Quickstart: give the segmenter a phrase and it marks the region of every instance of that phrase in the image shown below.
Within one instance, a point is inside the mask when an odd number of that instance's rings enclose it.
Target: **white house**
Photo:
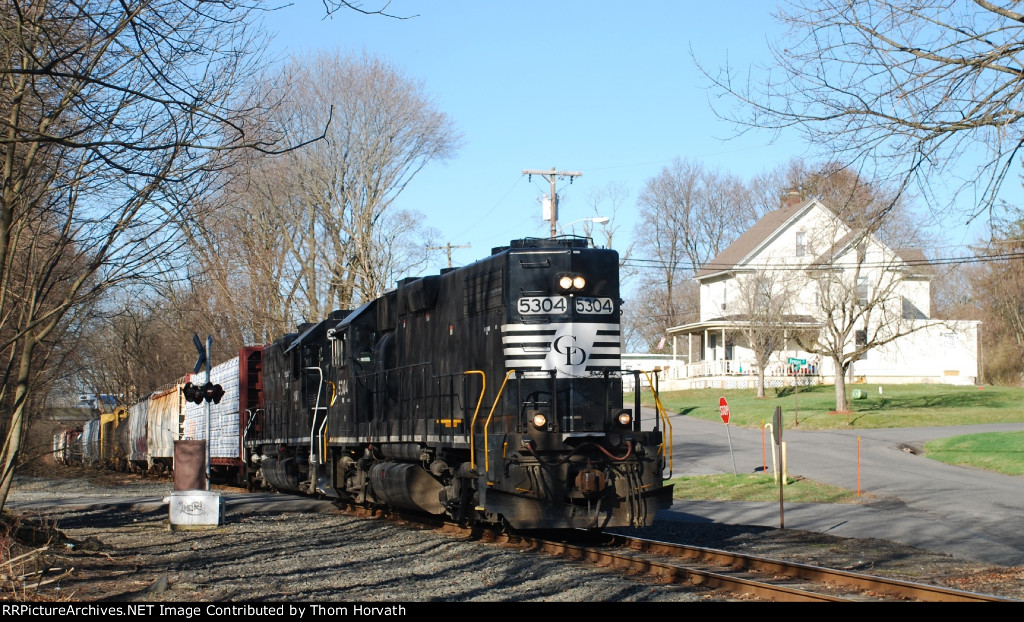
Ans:
[[[807,351],[797,343],[798,334],[808,350],[822,351],[822,344],[834,343],[839,351],[850,361],[846,374],[847,382],[976,384],[980,376],[980,321],[944,321],[931,317],[930,292],[933,271],[920,249],[891,249],[868,231],[854,229],[818,200],[791,202],[768,214],[694,275],[700,290],[700,321],[668,329],[675,360],[663,377],[663,388],[754,388],[758,367],[752,340],[759,325],[773,330],[771,356],[764,370],[766,387],[803,383],[834,383],[837,369],[832,357]]]

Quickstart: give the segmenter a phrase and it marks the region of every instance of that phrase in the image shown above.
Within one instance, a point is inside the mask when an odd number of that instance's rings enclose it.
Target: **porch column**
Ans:
[[[723,365],[722,369],[723,373],[728,373],[729,364],[727,361],[727,350],[726,333],[726,329],[723,327],[721,330],[721,337],[720,342],[723,355],[721,360],[726,361]]]
[[[687,371],[686,376],[689,377],[693,374],[694,367],[691,366],[694,364],[693,346],[692,343],[693,333],[687,333],[687,352],[688,356],[687,363]]]

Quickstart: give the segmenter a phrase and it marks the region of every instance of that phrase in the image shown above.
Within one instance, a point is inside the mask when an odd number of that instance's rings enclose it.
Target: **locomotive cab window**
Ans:
[[[370,362],[372,359],[372,354],[375,338],[374,332],[366,327],[357,325],[352,327],[351,333],[352,337],[351,350],[350,355],[356,360],[360,362]]]
[[[315,347],[303,348],[304,360],[304,367],[319,367],[322,360],[322,349],[318,346]]]

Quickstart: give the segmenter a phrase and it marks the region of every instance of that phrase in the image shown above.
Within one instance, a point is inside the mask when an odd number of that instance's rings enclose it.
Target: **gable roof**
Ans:
[[[831,209],[815,199],[811,199],[806,201],[784,206],[765,215],[724,250],[695,273],[693,278],[698,281],[733,270],[748,257],[788,223],[802,217],[812,206],[817,205],[834,215]],[[934,277],[934,270],[921,249],[914,248],[907,249],[889,249],[905,262],[913,276],[922,277]],[[819,266],[826,264],[855,240],[868,234],[863,228],[849,231],[834,243],[830,249],[811,261],[808,267]]]
[[[724,272],[731,270],[785,224],[810,208],[816,201],[812,199],[807,201],[789,205],[765,214],[761,219],[709,262],[705,264],[694,275],[694,279],[699,280]]]
[[[827,251],[808,264],[807,268],[825,268],[839,255],[862,238],[870,238],[893,254],[895,258],[902,262],[909,276],[913,278],[932,278],[935,274],[934,269],[922,250],[917,248],[892,249],[878,241],[864,229],[852,230],[840,239]]]
[[[830,248],[810,262],[807,267],[813,269],[817,269],[826,268],[853,243],[859,243],[867,234],[866,230],[861,229],[852,230],[834,242]]]
[[[897,249],[894,251],[907,265],[912,275],[919,277],[935,277],[935,271],[932,265],[920,248],[909,248],[907,249]]]

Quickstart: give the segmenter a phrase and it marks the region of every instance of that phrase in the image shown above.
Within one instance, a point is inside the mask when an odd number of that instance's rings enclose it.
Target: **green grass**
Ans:
[[[771,475],[757,474],[717,474],[709,475],[680,477],[672,479],[667,482],[675,485],[673,496],[677,499],[700,500],[779,501],[779,482]],[[809,479],[789,477],[781,493],[785,502],[852,503],[858,502],[861,498],[853,491],[820,483]]]
[[[816,430],[938,426],[991,423],[1024,422],[1024,388],[933,385],[883,385],[881,394],[878,385],[848,385],[850,394],[856,388],[867,392],[867,399],[850,399],[850,412],[835,412],[835,397],[833,385],[820,386],[766,390],[766,398],[758,399],[754,390],[716,390],[710,389],[661,392],[661,401],[669,411],[711,421],[720,421],[719,400],[725,396],[730,410],[730,426],[757,428],[772,421],[776,408],[781,408],[784,429]],[[654,402],[650,391],[642,394],[643,404],[653,406]]]
[[[780,409],[784,429],[816,430],[889,428],[1024,422],[1024,388],[930,385],[880,385],[848,385],[848,392],[859,389],[867,393],[866,399],[851,399],[849,412],[835,412],[835,393],[832,385],[767,390],[765,399],[757,399],[755,390],[691,390],[660,393],[661,402],[668,411],[710,421],[722,422],[719,406],[720,398],[726,398],[730,414],[729,424],[737,427],[758,428],[773,421],[775,410]],[[925,445],[925,457],[953,465],[976,467],[1010,475],[1024,475],[1024,432],[964,435],[931,441]],[[715,475],[674,478],[675,498],[686,499],[770,501],[779,499],[778,483],[769,474],[746,475],[719,474]],[[850,503],[858,499],[855,491],[832,487],[809,480],[790,478],[783,495],[785,500],[830,503]],[[652,393],[644,392],[641,401],[648,406],[654,406]]]
[[[974,467],[991,470],[1010,475],[1024,475],[1024,432],[1007,432],[1003,433],[985,433],[937,439],[925,444],[925,457],[953,465]]]

